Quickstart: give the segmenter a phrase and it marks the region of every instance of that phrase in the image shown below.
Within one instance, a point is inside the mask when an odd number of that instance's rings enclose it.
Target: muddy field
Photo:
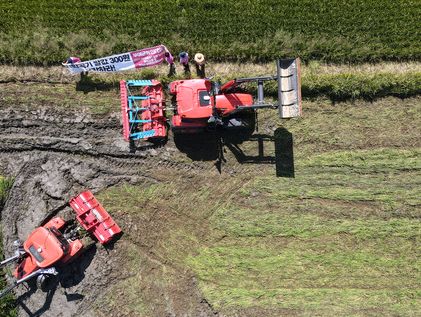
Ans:
[[[135,153],[129,153],[128,144],[122,140],[119,115],[110,115],[94,118],[88,113],[61,111],[50,108],[26,109],[8,104],[2,104],[0,110],[0,160],[1,174],[14,177],[15,181],[6,204],[2,212],[3,232],[6,256],[11,254],[13,250],[11,246],[14,240],[26,237],[35,226],[56,215],[71,217],[71,210],[67,204],[70,198],[85,189],[91,189],[94,193],[120,183],[153,183],[158,181],[153,175],[164,173],[166,169],[198,172],[215,169],[208,162],[184,163],[172,158],[177,151],[172,141],[165,147],[138,146]],[[48,294],[32,289],[18,288],[17,292],[21,316],[78,316],[82,314],[89,315],[91,305],[97,296],[105,292],[107,288],[118,280],[127,278],[132,273],[119,271],[121,251],[119,241],[109,248],[95,247],[89,250],[80,260],[65,268],[58,288]],[[212,316],[216,314],[201,297],[192,279],[180,273],[181,288],[163,293],[161,289],[156,290],[156,316],[179,315],[186,306],[193,316]],[[147,254],[149,260],[148,267],[143,269],[153,271],[158,260]],[[148,236],[143,243],[147,245]],[[121,227],[125,228],[124,219]]]
[[[264,163],[274,164],[274,156],[265,157],[262,151],[263,142],[274,143],[264,135],[254,139],[252,147],[261,149],[250,158],[237,147],[226,153],[228,148],[222,151],[220,137],[212,133],[174,141],[172,135],[164,146],[138,142],[132,148],[122,139],[118,91],[111,86],[83,86],[74,78],[54,78],[53,83],[45,76],[40,80],[32,78],[33,74],[25,75],[29,80],[6,80],[1,83],[0,106],[0,175],[14,177],[14,184],[1,215],[6,257],[14,252],[12,245],[17,238],[23,239],[37,226],[57,215],[67,218],[73,217],[68,203],[69,199],[87,188],[95,193],[120,184],[138,184],[146,186],[161,182],[164,174],[176,173],[178,177],[205,179],[210,176],[231,177],[255,168],[237,162],[253,162],[255,158]],[[30,289],[19,287],[17,292],[20,316],[77,316],[88,313],[95,308],[95,314],[106,312],[121,316],[118,305],[101,304],[102,308],[93,302],[110,291],[116,282],[130,278],[134,272],[121,271],[121,263],[126,256],[127,247],[123,238],[109,249],[95,247],[86,253],[81,260],[65,268],[57,288],[48,294],[39,291],[32,285]],[[172,288],[151,284],[145,292],[147,297],[153,304],[155,316],[211,316],[218,315],[201,294],[191,273],[182,268],[175,268],[171,275],[177,279]],[[156,243],[156,233],[164,228],[169,219],[163,219],[162,223],[153,219],[140,238],[143,265],[140,269],[148,276],[157,275],[158,280],[163,278],[154,272],[166,261],[154,255],[152,251]],[[123,230],[133,225],[122,216],[118,221]],[[274,132],[271,126],[266,132]],[[224,156],[232,156],[228,161]]]
[[[403,100],[392,98],[378,101],[335,105],[327,101],[306,101],[304,118],[282,125],[270,111],[259,114],[259,130],[245,143],[232,142],[220,135],[210,134],[175,139],[171,134],[165,147],[138,142],[132,152],[121,136],[118,89],[112,86],[81,87],[76,82],[8,80],[0,83],[0,175],[14,177],[14,183],[1,214],[5,257],[13,253],[12,243],[18,238],[24,239],[34,228],[55,215],[70,218],[73,213],[67,204],[70,198],[88,188],[106,202],[124,234],[108,248],[93,246],[77,261],[62,269],[59,282],[50,293],[43,293],[31,285],[17,289],[20,316],[197,316],[271,316],[304,314],[300,306],[266,305],[264,295],[251,298],[252,305],[246,306],[234,292],[238,289],[236,283],[248,280],[250,265],[246,267],[243,280],[234,278],[242,266],[226,268],[234,274],[206,280],[208,270],[191,260],[209,247],[225,243],[235,251],[229,258],[241,257],[240,264],[248,261],[235,250],[249,250],[249,244],[263,243],[263,251],[270,245],[281,245],[281,251],[290,243],[301,245],[305,251],[314,249],[303,237],[261,236],[248,240],[223,230],[225,204],[239,212],[256,207],[244,220],[235,217],[225,225],[238,223],[238,231],[245,231],[250,220],[254,230],[279,213],[281,221],[270,221],[270,228],[290,219],[297,219],[298,223],[290,222],[293,229],[301,225],[301,213],[323,214],[322,223],[336,217],[361,219],[361,210],[368,210],[367,217],[378,216],[382,221],[397,214],[401,217],[420,217],[416,210],[417,199],[410,196],[390,213],[390,206],[363,201],[376,201],[377,196],[367,188],[367,197],[351,204],[347,196],[327,200],[311,196],[303,200],[301,188],[327,186],[343,175],[354,175],[355,167],[347,162],[337,163],[345,169],[328,175],[322,183],[311,177],[323,177],[326,171],[312,170],[314,163],[308,162],[313,156],[351,150],[367,152],[366,159],[375,165],[369,177],[375,180],[379,177],[376,149],[390,151],[392,157],[409,156],[403,164],[413,164],[410,151],[420,148],[419,127],[419,98]],[[296,187],[299,193],[288,200],[262,195],[259,187],[248,189],[244,186],[261,176],[283,188]],[[387,175],[397,175],[408,182],[417,179],[404,173],[418,171],[417,164],[407,170],[396,169],[392,159]],[[349,190],[367,185],[356,175],[340,185]],[[269,270],[257,276],[251,292],[273,274]],[[391,183],[391,199],[400,199],[400,182]],[[297,170],[300,175],[295,184],[274,176],[292,177]],[[327,305],[316,306],[312,313],[324,315]],[[354,246],[361,244],[349,241],[349,253],[355,254]],[[328,200],[334,213],[322,212]],[[324,279],[313,287],[325,288]],[[387,246],[400,245],[393,238]],[[341,315],[350,315],[345,307]],[[229,291],[216,293],[226,286]],[[385,249],[391,254],[401,251]],[[381,308],[375,308],[374,313],[381,313]],[[294,172],[294,157],[298,164]],[[114,192],[125,197],[113,197]],[[325,245],[322,240],[315,248]],[[408,189],[417,187],[408,183]],[[336,188],[327,187],[328,193]],[[372,284],[383,283],[374,279]],[[157,187],[158,192],[148,191]],[[336,281],[331,287],[337,289]],[[293,191],[283,195],[294,195]]]
[[[210,176],[231,177],[251,170],[258,171],[257,166],[243,165],[238,162],[254,163],[256,159],[265,166],[274,164],[274,156],[264,156],[262,147],[264,142],[273,143],[272,139],[262,134],[252,138],[254,156],[248,156],[237,146],[230,151],[227,146],[222,152],[220,137],[211,133],[174,141],[173,135],[165,145],[156,146],[149,143],[139,142],[132,148],[122,139],[120,115],[119,111],[110,111],[105,114],[95,114],[92,108],[81,103],[72,110],[60,103],[61,95],[57,93],[57,85],[51,85],[45,82],[4,82],[0,101],[0,175],[14,177],[14,183],[1,215],[6,256],[14,253],[13,242],[19,238],[24,239],[37,226],[58,215],[68,219],[72,217],[72,212],[68,204],[70,198],[87,189],[95,193],[120,184],[138,184],[146,186],[161,182],[164,174],[174,173],[179,177],[195,178],[202,180]],[[49,293],[40,292],[33,284],[28,290],[22,286],[17,289],[20,316],[71,316],[88,315],[94,309],[94,316],[105,311],[121,317],[118,305],[104,304],[103,308],[94,302],[105,293],[109,293],[116,282],[130,278],[135,272],[121,270],[121,262],[126,256],[127,246],[123,238],[110,248],[94,247],[84,254],[82,259],[61,270],[60,280],[55,289]],[[201,294],[194,276],[184,269],[175,267],[171,275],[177,279],[172,287],[163,287],[152,283],[145,292],[149,300],[153,302],[154,316],[214,316],[218,314]],[[162,279],[155,271],[163,266],[164,259],[160,259],[151,251],[155,246],[156,232],[162,230],[168,222],[167,218],[161,222],[153,219],[140,238],[143,265],[140,269],[146,275]],[[116,102],[111,107],[118,109],[118,100],[114,93],[96,101]],[[132,229],[133,224],[121,216],[118,221],[123,230]],[[64,83],[58,88],[73,92],[75,86],[71,83]],[[78,102],[78,97],[70,96],[63,103]],[[86,95],[87,101],[92,95]],[[272,132],[272,126],[267,131]]]

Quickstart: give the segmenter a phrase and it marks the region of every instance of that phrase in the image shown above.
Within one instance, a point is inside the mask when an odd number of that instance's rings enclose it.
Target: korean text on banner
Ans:
[[[110,56],[78,63],[63,63],[62,65],[68,68],[69,71],[73,74],[77,74],[83,72],[115,72],[129,70],[139,68],[155,66],[163,62],[165,58],[165,53],[168,49],[163,45],[152,47],[139,50]]]

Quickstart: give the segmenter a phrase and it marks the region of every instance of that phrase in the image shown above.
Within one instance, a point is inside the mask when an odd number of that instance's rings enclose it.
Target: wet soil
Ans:
[[[170,141],[166,146],[156,147],[146,144],[139,144],[135,153],[130,153],[128,143],[124,142],[121,136],[121,126],[119,114],[95,116],[83,110],[73,111],[58,110],[51,107],[25,108],[17,108],[9,104],[0,106],[0,174],[14,177],[14,184],[1,214],[5,251],[5,257],[14,252],[12,244],[17,239],[23,240],[37,226],[42,224],[48,219],[57,215],[68,218],[73,215],[68,203],[69,199],[87,188],[95,193],[109,187],[122,183],[141,184],[151,184],[158,181],[154,175],[167,169],[188,171],[199,173],[215,169],[213,162],[190,162],[176,157],[178,151],[174,143]],[[80,259],[61,269],[59,282],[48,294],[38,290],[30,283],[28,288],[21,286],[15,291],[18,298],[20,316],[94,316],[105,309],[97,309],[96,297],[107,292],[112,292],[112,285],[118,280],[130,278],[132,272],[122,272],[120,262],[124,251],[124,235],[110,247],[94,246],[87,250]],[[152,316],[214,316],[218,314],[201,295],[194,279],[189,273],[173,268],[177,283],[172,287],[166,289],[156,286],[148,289],[155,301]],[[144,248],[145,260],[142,269],[151,276],[157,276],[161,263]],[[114,305],[110,311],[112,316],[133,315],[133,313],[123,313]]]

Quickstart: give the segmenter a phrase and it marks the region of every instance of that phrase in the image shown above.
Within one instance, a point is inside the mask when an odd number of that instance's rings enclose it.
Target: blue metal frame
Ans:
[[[152,120],[144,120],[138,119],[138,115],[142,112],[149,109],[140,107],[136,106],[136,102],[149,99],[149,96],[139,95],[129,95],[130,91],[130,87],[137,87],[152,86],[153,84],[151,80],[127,80],[126,84],[128,95],[127,100],[128,98],[128,104],[129,112],[128,110],[129,120],[129,138],[133,140],[140,139],[144,139],[155,136],[155,130],[148,130],[140,132],[132,132],[139,124],[148,123],[152,122]]]

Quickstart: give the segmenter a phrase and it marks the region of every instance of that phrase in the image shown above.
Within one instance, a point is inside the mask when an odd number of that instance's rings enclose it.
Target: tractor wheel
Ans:
[[[48,274],[42,274],[37,277],[36,282],[37,288],[40,289],[44,292],[49,292],[57,286],[58,279],[57,276]]]
[[[224,127],[227,131],[226,140],[231,143],[241,143],[249,139],[255,130],[256,124],[256,116],[255,111],[251,111],[247,112],[239,113],[238,114],[224,118]]]

